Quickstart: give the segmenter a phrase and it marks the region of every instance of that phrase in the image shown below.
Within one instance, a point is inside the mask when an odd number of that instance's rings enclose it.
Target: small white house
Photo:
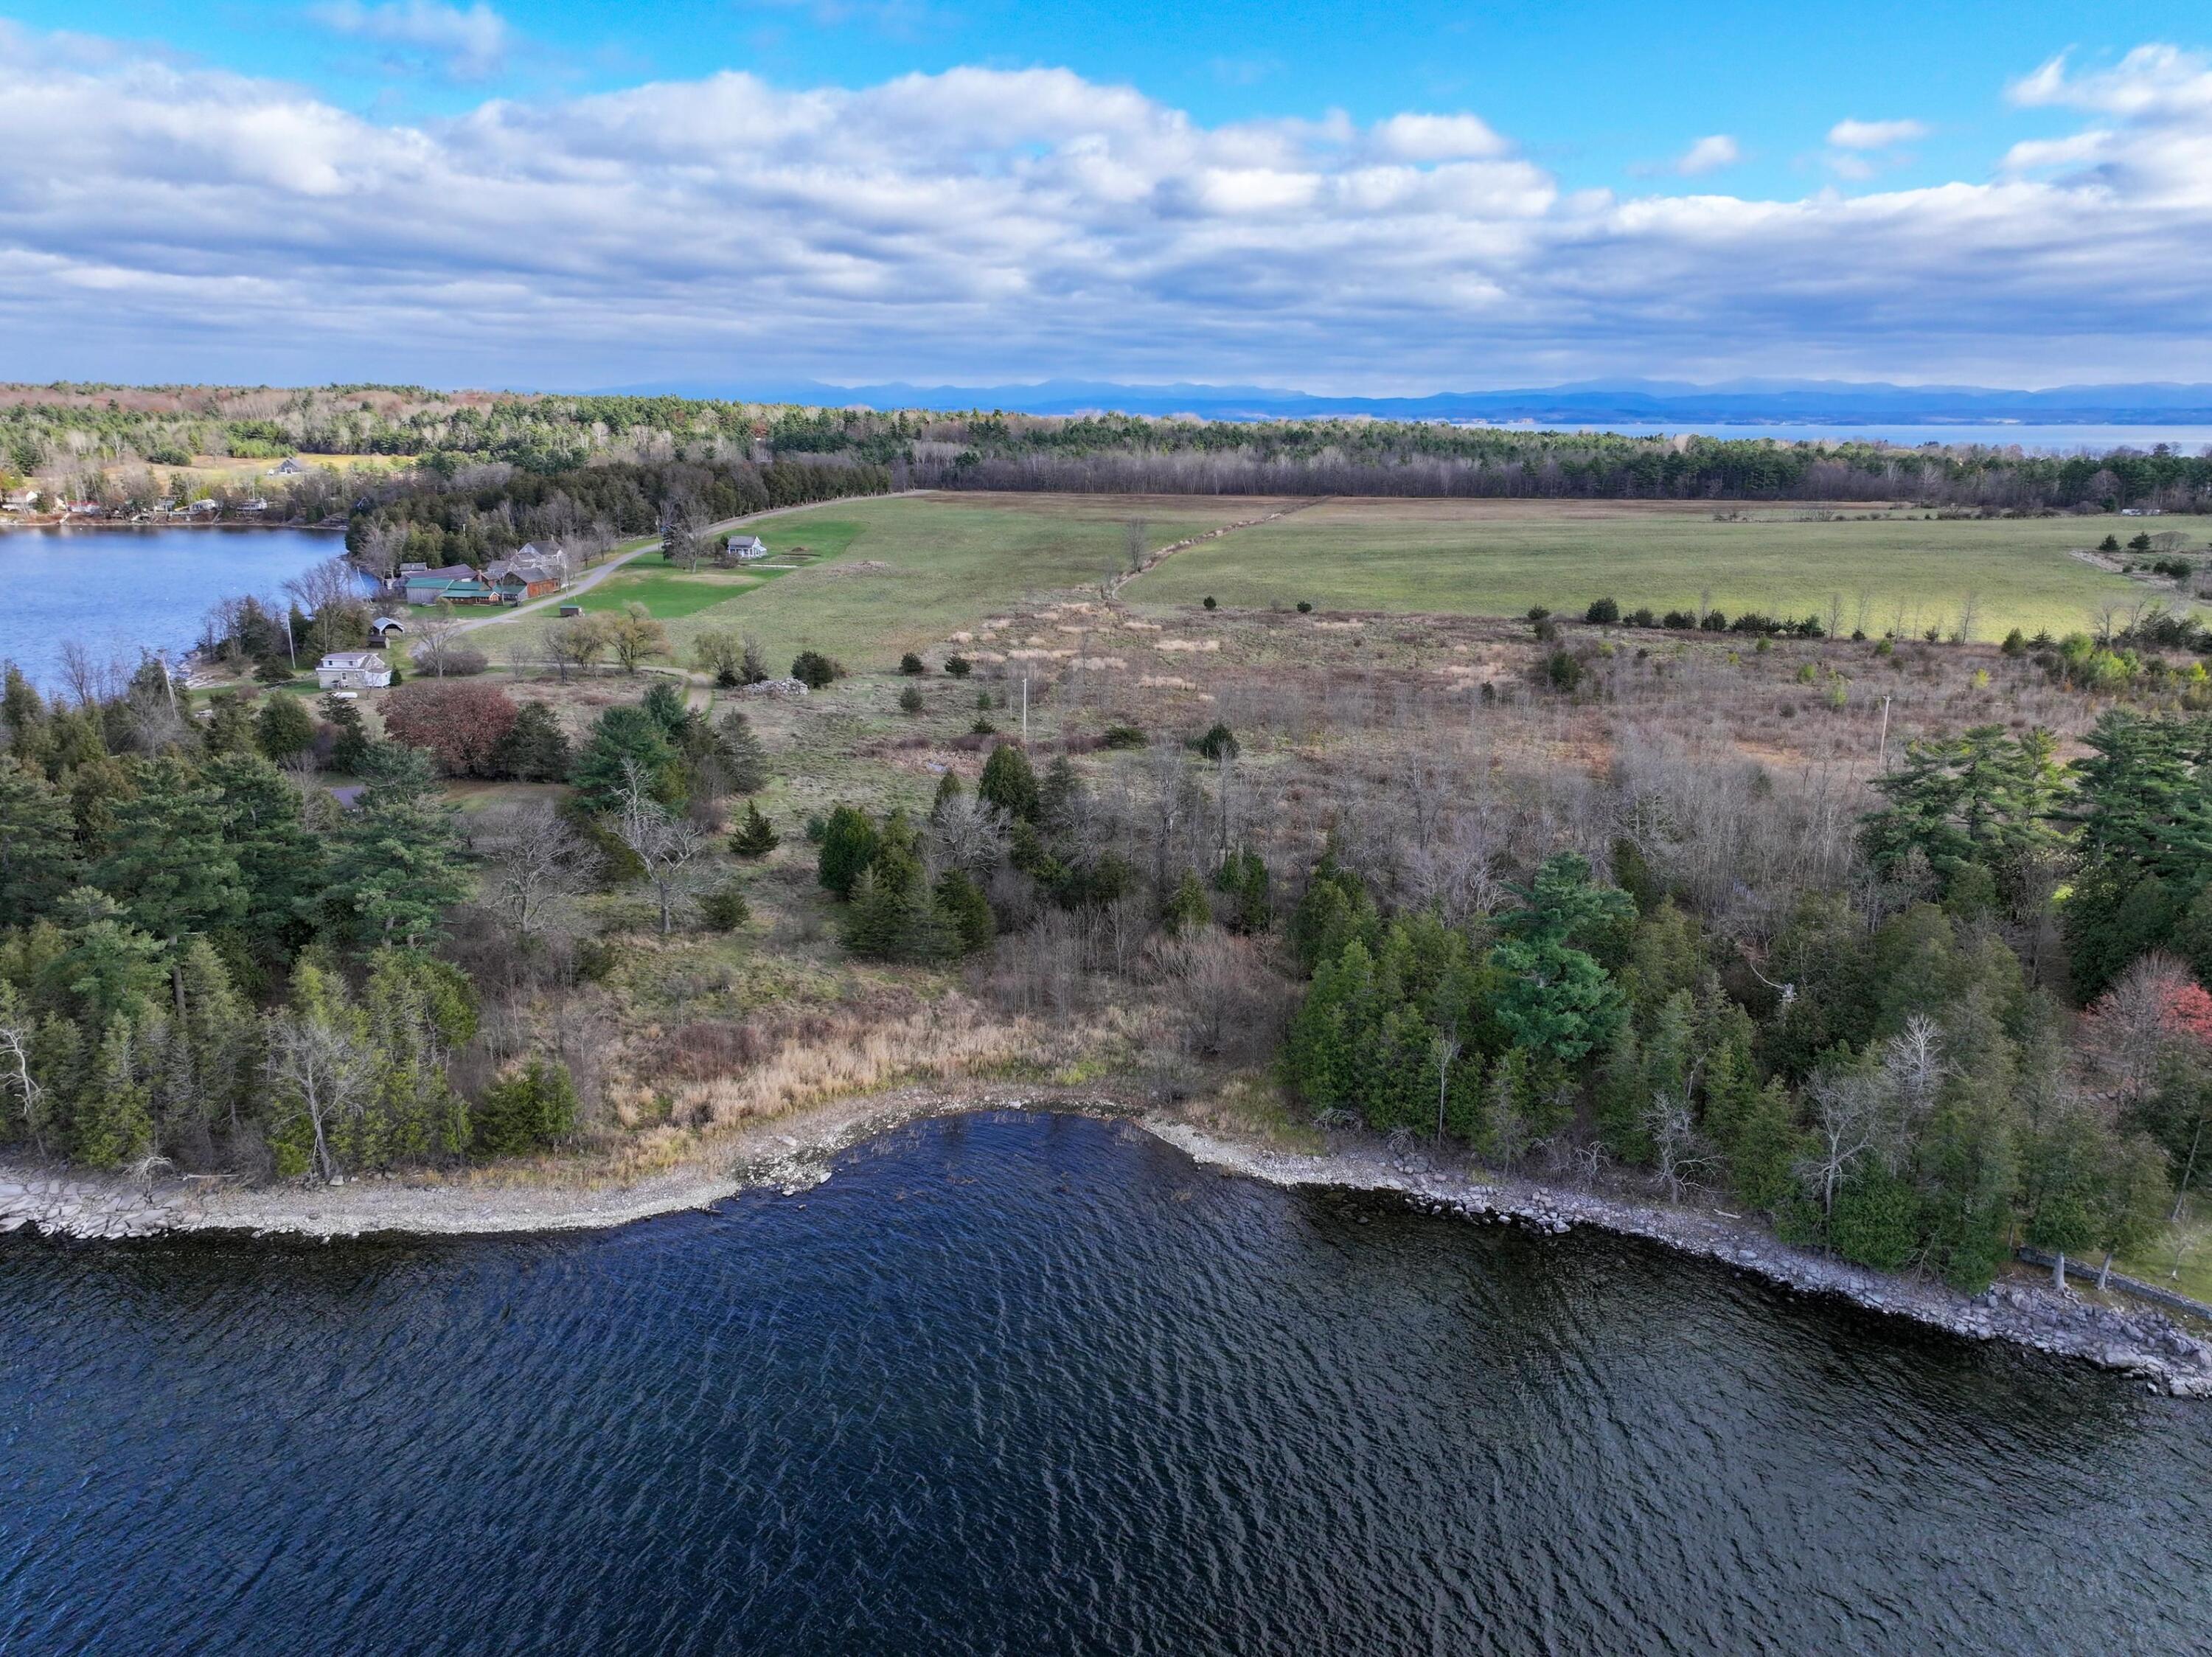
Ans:
[[[759,537],[749,535],[734,535],[728,538],[726,546],[727,553],[738,563],[749,563],[765,558],[769,550]]]
[[[392,679],[392,666],[382,654],[374,651],[348,651],[327,653],[320,660],[315,671],[321,688],[330,690],[388,687]]]

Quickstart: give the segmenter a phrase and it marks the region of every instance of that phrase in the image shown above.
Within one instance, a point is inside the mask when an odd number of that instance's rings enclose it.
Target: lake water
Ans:
[[[828,1185],[582,1237],[315,1245],[201,1241],[102,1247],[0,1238],[0,1649],[9,1653],[1149,1654],[2202,1652],[2212,1610],[2212,1408],[2151,1398],[2087,1368],[1937,1336],[1614,1239],[1540,1236],[1415,1214],[1378,1199],[1291,1193],[1207,1172],[1128,1127],[1066,1116],[1000,1115],[916,1125],[845,1156]]]
[[[1641,436],[1686,433],[1746,442],[1763,438],[1789,442],[1882,442],[1909,448],[1931,443],[2015,448],[2033,454],[2102,454],[2124,447],[2147,453],[2161,442],[2189,456],[2212,452],[2212,425],[2147,426],[2093,424],[1922,424],[1863,425],[1834,423],[1742,423],[1678,422],[1653,424],[1617,423],[1566,428]],[[1540,429],[1529,422],[1505,424],[1504,429]]]
[[[44,689],[56,685],[62,643],[76,640],[101,658],[119,657],[135,665],[141,649],[158,649],[174,656],[198,641],[205,612],[222,598],[250,594],[281,601],[283,582],[344,549],[341,532],[294,529],[179,527],[131,529],[12,527],[0,534],[0,660],[14,660]]]

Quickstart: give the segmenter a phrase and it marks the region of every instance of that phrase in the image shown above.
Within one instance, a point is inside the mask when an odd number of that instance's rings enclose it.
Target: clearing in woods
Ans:
[[[1826,618],[1832,597],[1840,599],[1843,627],[1918,635],[1931,625],[1954,628],[1972,594],[1977,638],[1996,639],[2012,626],[2059,634],[2091,626],[2100,604],[2184,596],[2098,569],[2072,555],[2120,525],[2124,541],[2144,524],[2099,516],[2010,520],[1935,520],[1916,511],[1747,503],[1740,520],[1717,521],[1711,503],[1340,499],[1185,550],[1125,588],[1132,605],[1184,606],[1212,594],[1225,606],[1261,607],[1310,601],[1320,608],[1513,616],[1537,605],[1576,616],[1594,599],[1611,595],[1626,610],[1695,609],[1703,593],[1723,612]],[[2148,525],[2181,531],[2195,546],[2205,535],[2195,520]]]

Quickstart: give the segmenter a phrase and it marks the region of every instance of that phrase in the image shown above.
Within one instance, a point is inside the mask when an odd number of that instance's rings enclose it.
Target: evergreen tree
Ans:
[[[447,1060],[453,1051],[475,1033],[476,1016],[467,981],[457,968],[410,950],[386,947],[376,952],[360,1003],[374,1066],[369,1099],[352,1152],[360,1166],[386,1167],[459,1154],[470,1141],[467,1108],[447,1080]]]
[[[1322,961],[1334,958],[1351,938],[1357,936],[1372,942],[1380,927],[1375,906],[1358,876],[1337,864],[1333,849],[1325,852],[1309,880],[1307,888],[1291,917],[1290,939],[1304,971],[1314,973]]]
[[[844,931],[845,945],[853,954],[869,959],[927,963],[947,960],[960,951],[960,937],[954,922],[942,911],[918,862],[902,846],[894,844],[884,850],[855,881]]]
[[[299,794],[270,761],[256,756],[239,755],[210,761],[204,774],[216,792],[229,847],[246,894],[237,921],[249,944],[266,960],[281,960],[306,941],[325,873],[323,846],[304,826]]]
[[[568,781],[572,763],[569,741],[552,709],[543,701],[530,698],[517,704],[514,720],[493,749],[492,767],[496,774],[523,782],[555,783]]]
[[[21,924],[52,911],[56,901],[76,882],[78,862],[73,831],[74,820],[66,801],[41,776],[21,768],[11,754],[0,753],[0,912],[10,923]]]
[[[379,744],[363,765],[371,780],[339,830],[327,895],[354,938],[365,946],[424,944],[436,935],[445,912],[465,894],[453,807],[442,800],[427,753],[395,745]]]
[[[1216,871],[1214,885],[1229,900],[1228,924],[1231,930],[1247,934],[1264,932],[1272,922],[1267,867],[1258,853],[1246,847],[1228,856]]]
[[[832,810],[824,826],[817,861],[818,882],[841,900],[849,900],[862,874],[875,862],[881,847],[881,836],[866,814],[851,807],[839,806]]]
[[[1504,917],[1504,934],[1492,953],[1492,962],[1509,981],[1496,1006],[1496,1015],[1516,1044],[1568,1063],[1609,1041],[1626,1010],[1620,992],[1595,957],[1575,943],[1626,921],[1633,907],[1625,892],[1592,885],[1586,861],[1564,853],[1546,862],[1522,897],[1522,907]]]
[[[130,1013],[118,1009],[108,1018],[72,1114],[75,1141],[72,1148],[76,1159],[94,1168],[115,1168],[148,1152],[152,1143],[149,1090],[140,1069],[137,1032]]]
[[[995,747],[985,764],[978,785],[978,798],[1003,810],[1012,820],[1034,823],[1038,818],[1041,801],[1038,783],[1027,756],[1018,746],[1003,742]]]
[[[476,1153],[483,1156],[522,1155],[554,1145],[574,1131],[580,1103],[568,1067],[558,1061],[533,1057],[518,1069],[508,1072],[495,1081],[470,1112]]]
[[[257,720],[236,691],[219,691],[209,698],[208,716],[200,730],[204,752],[212,756],[257,752]]]
[[[996,933],[995,917],[982,892],[963,870],[950,868],[939,875],[934,890],[939,909],[954,930],[961,953],[970,954],[989,948]]]
[[[730,848],[734,856],[757,860],[774,850],[780,842],[769,821],[760,811],[757,802],[748,801],[746,814],[731,838]]]
[[[179,759],[166,758],[145,763],[138,772],[139,792],[116,806],[101,857],[92,871],[93,883],[121,903],[131,923],[163,942],[173,968],[180,967],[184,941],[189,935],[231,923],[244,916],[248,894],[226,838],[226,821],[221,795]],[[181,971],[173,979],[179,1012],[184,1012]]]
[[[163,979],[161,942],[129,923],[119,905],[102,892],[79,886],[65,895],[58,906],[58,947],[40,972],[48,995],[66,999],[73,1015],[89,1028],[105,1030],[118,1014],[135,1014],[148,997],[158,992]]]
[[[331,767],[343,775],[359,776],[372,744],[357,704],[333,691],[323,697],[320,705],[322,717],[335,731],[331,756]]]
[[[1203,887],[1194,873],[1187,870],[1169,896],[1162,913],[1163,924],[1170,936],[1181,937],[1202,930],[1212,922],[1212,907]]]
[[[742,795],[755,795],[768,783],[769,768],[766,752],[744,710],[732,709],[726,712],[714,728],[719,741],[719,755],[731,792]]]
[[[665,726],[641,706],[607,708],[597,719],[574,768],[573,779],[579,797],[592,811],[604,813],[617,809],[625,794],[629,772],[625,765],[634,765],[647,781],[648,793],[657,802],[673,807],[684,799],[683,766]]]
[[[270,760],[280,764],[309,750],[314,739],[314,723],[301,698],[288,693],[263,696],[254,722],[255,740],[262,753]]]
[[[1914,1258],[1917,1241],[1917,1204],[1911,1185],[1870,1158],[1844,1180],[1837,1193],[1829,1227],[1829,1242],[1835,1252],[1854,1263],[1885,1270],[1895,1270]]]

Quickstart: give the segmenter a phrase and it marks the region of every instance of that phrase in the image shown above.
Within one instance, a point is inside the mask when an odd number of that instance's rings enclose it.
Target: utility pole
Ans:
[[[1022,681],[1021,725],[1022,742],[1026,747],[1030,736],[1029,716],[1030,685],[1030,667],[1025,662]]]
[[[1883,704],[1878,758],[1878,769],[1881,773],[1887,774],[1887,729],[1889,720],[1891,697],[1885,696]]]

